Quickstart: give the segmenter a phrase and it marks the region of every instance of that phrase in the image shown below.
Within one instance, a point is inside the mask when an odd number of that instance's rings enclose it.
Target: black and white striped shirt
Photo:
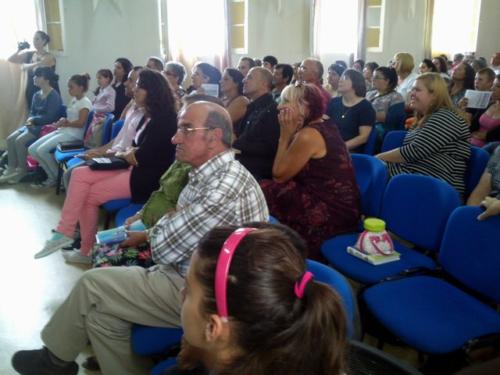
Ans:
[[[471,154],[469,141],[470,135],[467,123],[454,112],[445,108],[441,108],[430,116],[421,128],[408,132],[400,149],[401,154],[406,162],[400,163],[388,163],[389,172],[391,176],[405,173],[426,175],[438,178],[449,183],[463,195],[465,189],[464,178],[466,166]]]

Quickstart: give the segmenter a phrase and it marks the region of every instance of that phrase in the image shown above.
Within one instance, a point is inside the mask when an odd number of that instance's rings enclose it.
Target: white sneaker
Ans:
[[[47,240],[42,250],[35,254],[34,258],[39,259],[49,255],[57,251],[63,247],[67,246],[73,243],[73,238],[68,237],[61,233],[55,232],[51,239]]]
[[[66,262],[71,263],[77,263],[90,265],[91,263],[91,256],[86,256],[81,254],[80,249],[73,249],[71,250],[63,251],[62,253],[64,258]]]
[[[41,182],[35,182],[29,185],[32,187],[37,189],[42,188],[54,187],[56,185],[56,181],[55,180],[47,179],[45,181]]]
[[[7,182],[10,184],[16,184],[20,182],[28,173],[27,171],[16,171],[15,174],[14,174],[9,177]]]
[[[4,183],[9,181],[11,179],[17,177],[20,173],[21,172],[11,169],[8,169],[4,170],[2,175],[0,177],[0,183]]]

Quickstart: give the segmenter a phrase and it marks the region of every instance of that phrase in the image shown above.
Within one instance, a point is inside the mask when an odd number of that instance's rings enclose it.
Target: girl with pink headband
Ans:
[[[345,318],[339,296],[329,287],[314,280],[314,275],[307,271],[303,251],[297,245],[297,239],[282,228],[268,225],[262,229],[227,227],[213,229],[203,238],[192,257],[186,281],[185,296],[181,315],[184,332],[183,346],[178,358],[179,368],[187,372],[167,371],[167,374],[258,374],[297,374],[335,375],[343,373],[346,338]]]

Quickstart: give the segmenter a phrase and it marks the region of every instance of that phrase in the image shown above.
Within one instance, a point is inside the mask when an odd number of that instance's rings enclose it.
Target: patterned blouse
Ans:
[[[385,94],[381,94],[376,90],[371,90],[366,94],[366,98],[372,105],[376,113],[381,112],[387,113],[390,106],[395,104],[404,102],[402,95],[394,90],[390,92]]]

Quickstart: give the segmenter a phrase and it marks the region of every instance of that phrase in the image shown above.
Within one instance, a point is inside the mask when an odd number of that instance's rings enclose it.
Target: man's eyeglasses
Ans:
[[[195,128],[187,127],[178,127],[177,129],[177,133],[182,133],[180,134],[187,135],[193,133],[198,130],[213,130],[213,128],[207,127],[193,127]]]

